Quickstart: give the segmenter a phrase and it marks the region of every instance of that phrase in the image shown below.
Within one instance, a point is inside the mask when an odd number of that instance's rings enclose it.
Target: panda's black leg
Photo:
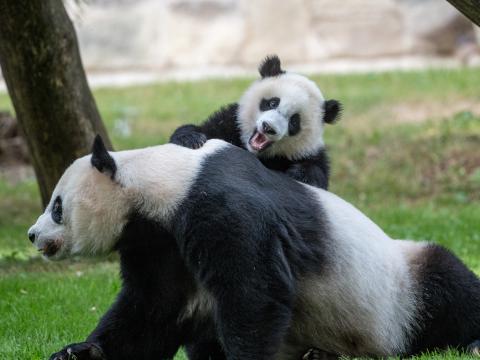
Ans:
[[[202,210],[209,214],[215,213],[214,221],[205,221],[206,217],[191,225],[188,235],[188,247],[180,243],[180,248],[185,248],[184,253],[185,262],[200,283],[215,299],[215,320],[218,337],[228,360],[246,360],[273,359],[281,344],[290,324],[295,296],[293,280],[291,272],[278,239],[271,239],[264,235],[252,236],[251,226],[239,226],[238,220],[240,216],[231,210],[232,205],[224,206],[213,205],[211,212],[207,207]],[[263,260],[272,258],[272,253],[280,255],[269,261]],[[269,246],[259,246],[260,242],[269,244]],[[235,256],[224,256],[231,253]]]
[[[303,355],[301,360],[332,360],[337,359],[340,357],[338,355],[332,354],[321,350],[317,348],[311,348]]]
[[[480,357],[480,340],[477,340],[467,346],[467,352],[475,356]]]

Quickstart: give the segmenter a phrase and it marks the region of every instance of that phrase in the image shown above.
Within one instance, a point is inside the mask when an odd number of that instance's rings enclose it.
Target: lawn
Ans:
[[[314,76],[327,97],[341,100],[345,108],[342,121],[326,129],[325,137],[331,153],[333,170],[331,190],[354,204],[367,214],[393,237],[436,241],[451,249],[480,275],[480,90],[480,71],[475,69],[397,72],[379,74]],[[114,298],[119,288],[118,267],[115,257],[95,261],[77,260],[51,264],[40,259],[26,237],[26,231],[41,211],[38,190],[33,178],[13,184],[0,177],[0,359],[47,359],[49,354],[66,344],[84,339]],[[168,83],[122,89],[104,89],[95,91],[95,96],[116,148],[122,149],[163,143],[180,123],[200,121],[220,106],[237,99],[252,79],[208,80],[198,82]],[[446,358],[459,358],[459,353],[425,354],[421,359]],[[0,95],[0,109],[11,108],[7,95]],[[184,359],[182,353],[176,359]]]

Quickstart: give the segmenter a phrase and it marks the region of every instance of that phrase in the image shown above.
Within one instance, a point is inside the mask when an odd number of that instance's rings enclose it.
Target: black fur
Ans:
[[[94,140],[92,151],[91,164],[99,171],[103,173],[108,173],[113,180],[117,169],[115,162],[108,152],[106,148],[100,135],[97,134]]]
[[[290,160],[285,157],[261,158],[261,161],[267,168],[285,173],[294,179],[320,188],[327,189],[329,185],[330,164],[327,152],[325,148],[321,148],[316,154],[301,160]]]
[[[293,136],[299,133],[301,129],[301,121],[300,114],[296,113],[290,117],[288,127],[289,136]]]
[[[324,103],[324,119],[323,119],[325,123],[332,124],[336,122],[340,117],[342,110],[342,106],[340,102],[336,100],[330,99],[332,100],[326,100]]]
[[[280,102],[280,99],[277,97],[272,97],[274,98],[266,99],[262,99],[260,102],[259,107],[260,111],[266,111],[271,110],[277,108]]]
[[[272,77],[280,75],[285,73],[285,71],[281,69],[281,63],[279,57],[275,55],[271,55],[266,57],[260,65],[259,68],[259,72],[262,78],[268,77]]]
[[[444,349],[448,347],[456,347],[464,351],[473,343],[480,338],[480,282],[476,275],[472,272],[454,255],[448,250],[440,246],[431,244],[424,251],[414,264],[418,271],[415,275],[420,282],[417,288],[421,295],[421,308],[422,315],[419,322],[422,326],[416,335],[411,347],[410,354],[417,354],[426,350],[439,349]]]

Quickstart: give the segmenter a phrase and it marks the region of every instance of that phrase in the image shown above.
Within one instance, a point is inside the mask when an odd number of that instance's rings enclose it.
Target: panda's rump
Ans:
[[[352,206],[332,194],[319,190],[315,190],[328,221],[328,244],[327,265],[321,274],[309,274],[298,281],[298,296],[292,325],[286,340],[285,350],[297,347],[316,347],[329,352],[353,356],[402,354],[408,349],[411,331],[416,322],[415,280],[411,275],[408,255],[418,252],[423,246],[409,242],[398,243],[387,236],[372,222]]]

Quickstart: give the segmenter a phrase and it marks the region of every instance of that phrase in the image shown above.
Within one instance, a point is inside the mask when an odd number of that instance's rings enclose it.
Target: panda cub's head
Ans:
[[[336,122],[341,109],[340,103],[335,100],[325,100],[321,92],[314,82],[301,75],[282,71],[279,58],[275,56],[269,56],[263,61],[259,68],[261,79],[253,83],[240,100],[237,119],[241,134],[242,141],[248,150],[262,157],[284,156],[290,159],[297,159],[314,154],[324,146],[323,137],[323,124]]]

